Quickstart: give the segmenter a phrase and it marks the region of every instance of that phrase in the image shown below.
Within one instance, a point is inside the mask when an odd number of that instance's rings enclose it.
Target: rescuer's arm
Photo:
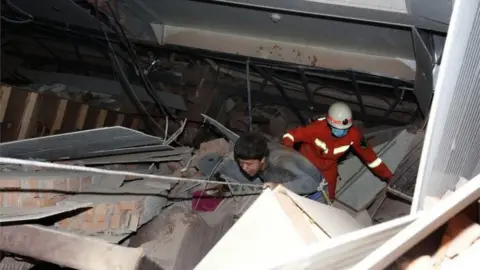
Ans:
[[[298,127],[294,129],[290,130],[285,134],[283,135],[282,140],[282,144],[286,146],[291,147],[296,143],[303,142],[307,142],[311,141],[314,136],[315,132],[318,128],[317,127],[318,124],[315,122],[303,127]]]
[[[390,180],[392,177],[392,173],[386,165],[376,154],[371,147],[367,142],[364,137],[359,134],[358,139],[356,139],[352,145],[356,153],[367,165],[381,180],[386,181]]]

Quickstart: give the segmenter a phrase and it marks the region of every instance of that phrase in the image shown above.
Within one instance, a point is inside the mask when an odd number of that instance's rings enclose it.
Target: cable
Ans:
[[[251,95],[250,76],[250,70],[249,65],[250,59],[248,58],[246,62],[246,72],[247,90],[248,108],[248,126],[250,133],[252,130],[252,100]]]
[[[158,96],[156,91],[153,88],[151,84],[142,71],[138,63],[138,59],[135,51],[130,41],[126,35],[123,27],[118,20],[116,16],[114,11],[109,2],[107,2],[107,5],[117,26],[120,31],[119,35],[121,39],[126,46],[129,53],[132,58],[134,66],[141,78],[143,83],[146,90],[149,95],[153,100],[162,113],[176,120],[176,117],[170,111],[163,102]],[[97,9],[98,11],[98,6]]]
[[[160,180],[173,181],[186,182],[207,183],[224,185],[231,184],[229,185],[263,188],[263,185],[250,184],[232,183],[228,183],[220,181],[207,181],[203,179],[199,179],[187,178],[168,176],[149,174],[131,172],[125,171],[121,171],[102,169],[73,165],[61,164],[48,162],[29,160],[25,160],[13,158],[0,157],[0,164],[22,165],[54,169],[59,169],[66,170],[87,172],[103,174],[112,175],[130,176],[140,178],[155,179]]]
[[[4,21],[15,24],[23,24],[32,22],[34,19],[34,17],[30,14],[24,11],[15,5],[9,0],[4,0],[7,5],[8,6],[12,9],[25,16],[29,18],[28,19],[23,21],[17,21],[6,17],[2,15],[1,17]]]
[[[134,104],[139,112],[142,111],[148,117],[143,119],[147,127],[149,126],[149,120],[155,124],[162,132],[164,128],[159,125],[155,120],[148,112],[136,94],[132,87],[128,81],[119,61],[111,44],[108,36],[102,26],[99,20],[99,28],[103,33],[107,42],[110,54],[108,54],[113,56],[111,60],[116,65],[119,72],[120,77],[119,79],[120,83],[124,86],[124,89],[128,89],[127,94],[135,101]],[[168,138],[164,138],[165,141]],[[98,9],[97,12],[98,14]]]

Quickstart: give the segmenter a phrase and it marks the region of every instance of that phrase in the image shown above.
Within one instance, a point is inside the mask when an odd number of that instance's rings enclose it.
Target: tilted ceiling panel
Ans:
[[[153,23],[169,25],[246,36],[254,38],[265,38],[282,42],[300,43],[307,46],[320,46],[340,50],[385,56],[413,59],[413,51],[411,35],[408,28],[392,28],[371,24],[365,24],[350,22],[344,20],[295,15],[283,13],[277,21],[272,20],[272,12],[256,9],[252,9],[208,3],[209,2],[179,0],[175,1],[159,0],[160,1],[127,0],[127,3],[132,1],[131,6],[136,8],[135,12],[143,12],[153,19]]]
[[[480,8],[480,1],[475,0],[456,1],[447,37],[442,61],[435,89],[435,93],[431,108],[417,180],[412,208],[412,213],[423,209],[423,201],[426,196],[440,197],[448,190],[454,188],[460,177],[468,179],[472,178],[475,169],[480,159],[480,108]]]

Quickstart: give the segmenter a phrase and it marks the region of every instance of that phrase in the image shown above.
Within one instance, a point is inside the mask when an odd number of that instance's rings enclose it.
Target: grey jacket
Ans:
[[[300,153],[277,144],[269,144],[270,153],[266,160],[267,164],[265,170],[261,172],[260,177],[251,180],[244,176],[240,168],[234,159],[233,153],[228,154],[219,166],[218,172],[238,181],[240,183],[262,184],[263,181],[268,182],[280,183],[290,190],[301,195],[305,195],[315,193],[323,177],[316,167],[315,167],[304,157]]]

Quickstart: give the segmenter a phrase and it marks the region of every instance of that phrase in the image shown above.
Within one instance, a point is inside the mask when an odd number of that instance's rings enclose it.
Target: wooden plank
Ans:
[[[47,95],[43,95],[39,94],[39,99],[36,111],[39,113],[36,113],[36,128],[32,134],[32,137],[36,137],[48,135],[50,134],[56,118],[57,114],[57,109],[59,105],[60,101],[57,97]]]
[[[105,123],[108,113],[108,111],[104,109],[101,109],[97,117],[96,123],[95,127],[98,128],[102,127],[106,124]]]
[[[28,94],[28,95],[25,108],[23,112],[22,119],[20,125],[18,134],[17,139],[25,139],[30,137],[33,130],[33,126],[36,122],[34,114],[36,109],[38,100],[39,98],[39,94],[35,92],[32,92]]]
[[[84,104],[82,105],[81,105],[79,110],[77,114],[76,122],[75,127],[76,130],[82,130],[84,126],[87,115],[89,108],[89,106]]]
[[[17,139],[18,131],[22,116],[22,112],[25,105],[25,100],[27,99],[28,93],[24,91],[17,91],[13,87],[13,91],[11,93],[4,117],[2,124],[1,122],[0,137],[0,141],[3,142],[13,141]]]
[[[108,111],[107,116],[106,115],[104,126],[107,127],[114,126],[117,119],[117,116],[119,113],[115,111]]]
[[[0,123],[3,122],[7,108],[11,93],[12,88],[7,86],[1,86],[0,89]]]
[[[116,118],[114,126],[122,126],[124,122],[125,116],[124,114],[118,113],[117,118]]]
[[[57,133],[61,128],[63,120],[66,110],[68,104],[68,100],[65,100],[63,99],[59,101],[58,105],[57,110],[54,121],[50,130],[50,135],[53,135]]]

